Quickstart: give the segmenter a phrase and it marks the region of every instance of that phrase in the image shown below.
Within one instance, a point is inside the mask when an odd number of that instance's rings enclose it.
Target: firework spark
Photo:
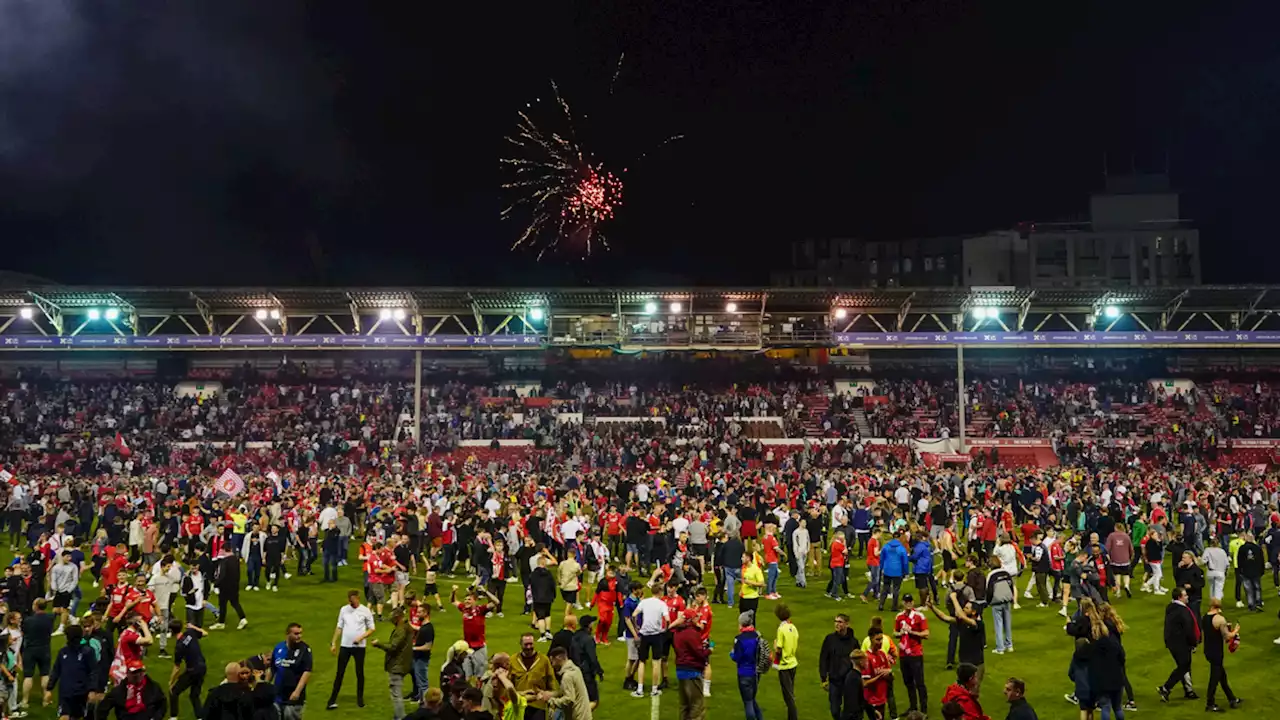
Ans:
[[[506,139],[521,150],[521,156],[501,159],[501,163],[515,174],[502,188],[520,193],[517,199],[501,213],[504,219],[514,218],[518,211],[528,211],[529,222],[512,246],[513,250],[525,246],[538,248],[538,258],[565,243],[589,256],[597,244],[609,247],[601,226],[613,218],[621,203],[623,183],[601,163],[593,161],[577,141],[573,114],[556,85],[552,82],[552,91],[568,132],[564,134],[543,130],[524,112],[520,112],[516,133]]]

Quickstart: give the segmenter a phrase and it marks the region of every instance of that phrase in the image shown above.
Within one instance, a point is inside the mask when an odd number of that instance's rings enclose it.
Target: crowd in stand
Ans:
[[[340,613],[332,644],[339,668],[326,705],[338,707],[346,666],[355,663],[357,704],[363,705],[365,650],[381,648],[395,717],[542,720],[557,709],[573,720],[591,718],[603,674],[594,647],[620,634],[629,647],[623,685],[635,695],[657,694],[675,678],[684,717],[702,720],[711,616],[707,604],[721,602],[743,611],[731,653],[745,710],[756,718],[764,674],[776,669],[780,694],[794,719],[797,643],[809,641],[780,600],[779,577],[785,567],[797,587],[819,582],[833,601],[862,596],[894,611],[889,627],[869,627],[860,643],[847,622],[824,641],[818,671],[828,690],[833,717],[897,717],[896,678],[905,686],[909,713],[933,711],[924,692],[925,649],[942,640],[929,634],[926,611],[948,627],[958,680],[944,695],[942,713],[982,718],[985,617],[996,627],[994,653],[1013,650],[1013,606],[1030,597],[1067,615],[1075,649],[1069,670],[1079,708],[1124,716],[1123,624],[1109,602],[1131,592],[1126,577],[1143,564],[1145,590],[1162,593],[1162,553],[1178,556],[1178,596],[1229,643],[1232,630],[1201,610],[1195,570],[1204,572],[1210,600],[1222,601],[1229,567],[1239,580],[1239,603],[1260,612],[1263,567],[1269,558],[1280,589],[1280,489],[1272,477],[1242,469],[1149,470],[1082,456],[1074,467],[1022,471],[925,469],[911,452],[873,450],[855,441],[820,447],[771,446],[749,436],[747,420],[795,410],[822,385],[801,381],[706,390],[629,388],[608,390],[615,407],[644,407],[632,422],[561,423],[559,403],[529,406],[493,389],[460,382],[428,386],[424,404],[441,433],[516,431],[537,442],[526,450],[498,456],[478,447],[443,456],[415,449],[400,431],[414,400],[403,383],[287,378],[235,384],[211,398],[180,398],[155,383],[68,383],[25,377],[5,389],[4,505],[11,547],[20,558],[0,584],[0,595],[22,629],[23,650],[0,656],[0,701],[23,713],[31,688],[58,692],[61,715],[142,718],[177,716],[184,694],[202,717],[301,717],[314,658],[295,623],[276,647],[226,668],[226,682],[203,694],[208,668],[199,640],[224,628],[232,610],[245,628],[242,592],[300,594],[320,563],[324,581],[336,583],[355,546],[365,582]],[[1022,417],[1057,418],[1108,412],[1109,404],[1133,405],[1146,386],[1018,385],[978,381],[968,402]],[[463,638],[436,648],[430,613],[443,607],[441,584],[454,574],[474,580],[450,600],[463,618]],[[508,653],[486,646],[485,620],[526,611],[535,629]],[[920,382],[876,386],[904,408],[946,397]],[[577,414],[598,395],[585,385],[563,385],[543,393]],[[1173,400],[1156,388],[1146,400],[1192,408],[1234,404],[1234,394]],[[1185,679],[1184,694],[1194,697],[1184,645],[1169,646],[1177,666],[1160,699]],[[153,648],[166,658],[172,641],[172,683],[161,686],[145,663]],[[849,592],[849,561],[868,557],[871,582],[862,593]],[[1004,684],[1013,717],[1028,717],[1023,684],[1015,678]],[[225,432],[230,450],[179,444],[200,425],[209,441]],[[1210,709],[1225,660],[1207,645]],[[249,449],[245,427],[271,440],[271,447]],[[68,640],[55,657],[46,657],[55,632]],[[77,582],[81,572],[93,575],[96,599]],[[48,432],[53,450],[29,449]],[[915,593],[900,597],[907,576],[915,579]],[[396,627],[387,641],[377,631],[385,621]]]

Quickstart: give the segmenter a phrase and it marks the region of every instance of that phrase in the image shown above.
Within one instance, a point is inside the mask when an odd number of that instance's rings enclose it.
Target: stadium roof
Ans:
[[[507,312],[538,305],[559,312],[606,312],[654,301],[681,300],[693,308],[722,306],[726,301],[767,305],[770,309],[803,312],[827,312],[832,306],[865,311],[897,309],[908,303],[917,312],[953,313],[975,306],[1026,307],[1039,312],[1076,312],[1113,304],[1131,311],[1160,311],[1176,305],[1184,312],[1280,311],[1280,286],[1249,285],[1174,287],[1056,288],[892,288],[888,289],[790,288],[579,288],[333,287],[329,288],[247,287],[85,287],[50,285],[10,286],[0,290],[0,308],[16,308],[42,300],[67,311],[93,307],[133,308],[144,314],[196,312],[201,303],[215,314],[238,313],[263,308],[284,308],[291,312],[342,313],[393,308],[413,308],[421,312]]]

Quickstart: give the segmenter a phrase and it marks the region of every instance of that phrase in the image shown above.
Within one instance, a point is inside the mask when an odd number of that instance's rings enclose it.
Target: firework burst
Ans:
[[[556,111],[544,126],[534,122],[531,110],[519,113],[516,132],[506,138],[518,151],[500,161],[507,178],[501,187],[514,197],[501,214],[502,219],[518,220],[527,223],[512,245],[511,250],[526,248],[536,250],[538,260],[546,253],[562,249],[586,257],[598,247],[610,248],[604,230],[622,205],[624,185],[619,176],[590,154],[577,137],[578,122],[555,82],[551,82],[551,89]],[[609,86],[610,97],[622,68],[621,56]],[[656,146],[661,147],[683,136],[673,136]],[[646,153],[634,159],[643,159]]]

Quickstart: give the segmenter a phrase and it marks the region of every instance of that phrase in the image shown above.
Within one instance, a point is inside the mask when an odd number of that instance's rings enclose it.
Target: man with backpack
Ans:
[[[767,672],[772,665],[772,659],[769,645],[754,628],[754,613],[746,612],[739,615],[740,632],[735,638],[730,657],[738,666],[738,686],[748,720],[763,720],[763,715],[756,698],[759,685],[759,676]]]

